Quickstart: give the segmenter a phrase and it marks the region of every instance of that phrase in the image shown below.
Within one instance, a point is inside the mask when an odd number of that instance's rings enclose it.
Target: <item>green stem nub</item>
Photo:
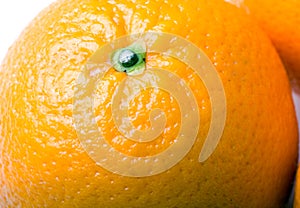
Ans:
[[[138,55],[133,51],[129,49],[125,49],[121,51],[119,57],[119,63],[125,68],[129,68],[134,66],[139,60]]]
[[[145,69],[145,62],[146,50],[145,43],[141,41],[137,41],[127,47],[116,50],[112,55],[112,62],[113,66],[117,71],[126,73],[129,75],[137,75],[142,73]]]

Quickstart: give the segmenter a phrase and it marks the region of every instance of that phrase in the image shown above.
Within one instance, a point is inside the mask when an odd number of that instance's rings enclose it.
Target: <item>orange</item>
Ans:
[[[300,178],[299,180],[300,175],[298,174],[300,174],[299,167],[298,168],[296,178],[295,191],[294,202],[294,206],[292,207],[296,208],[300,207],[300,184],[299,182]]]
[[[300,1],[296,0],[265,0],[261,1],[257,0],[227,0],[228,2],[232,2],[241,7],[245,9],[256,19],[259,24],[268,35],[271,39],[273,43],[278,51],[288,72],[292,85],[296,91],[299,91],[300,83],[300,32],[299,28],[300,22]]]
[[[8,52],[0,71],[0,93],[2,97],[0,107],[0,207],[166,207],[282,207],[288,197],[295,171],[297,156],[297,125],[288,78],[279,57],[268,38],[253,21],[232,5],[217,0],[179,1],[113,1],[59,0],[40,13],[24,31]],[[73,112],[74,94],[76,90],[76,84],[84,66],[98,49],[122,36],[135,33],[142,33],[152,31],[174,34],[191,42],[206,53],[214,66],[223,84],[226,100],[226,121],[224,130],[215,150],[206,161],[199,162],[198,157],[209,130],[212,117],[212,104],[209,93],[203,80],[185,63],[173,57],[149,51],[145,55],[146,72],[148,68],[161,68],[176,75],[191,89],[195,98],[201,120],[194,145],[183,159],[173,166],[159,174],[143,177],[126,176],[111,172],[94,161],[83,146],[76,130]],[[179,132],[182,119],[178,102],[168,91],[154,88],[146,88],[129,102],[129,117],[133,126],[141,131],[150,128],[149,109],[161,108],[165,113],[166,123],[162,133],[154,140],[145,143],[124,138],[115,125],[111,108],[114,91],[129,74],[110,68],[95,88],[93,111],[97,122],[97,127],[111,148],[126,155],[142,159],[163,152],[176,143],[176,136]],[[89,111],[81,111],[87,115]],[[179,85],[174,81],[174,87]]]

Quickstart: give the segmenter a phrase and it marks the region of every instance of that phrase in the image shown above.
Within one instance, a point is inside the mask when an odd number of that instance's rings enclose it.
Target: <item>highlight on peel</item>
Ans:
[[[122,51],[131,49],[139,54],[146,52],[151,53],[163,54],[177,59],[190,67],[197,76],[202,79],[208,91],[212,108],[212,116],[209,130],[202,149],[199,153],[199,162],[204,162],[215,150],[224,130],[226,118],[226,98],[222,82],[215,68],[205,53],[191,42],[178,36],[166,33],[148,32],[143,34],[130,35],[119,38],[108,44],[101,47],[90,59],[87,63],[77,82],[74,99],[74,116],[77,133],[84,148],[97,164],[114,173],[132,177],[144,177],[158,174],[168,170],[182,160],[190,150],[194,144],[198,134],[200,123],[198,105],[196,99],[191,90],[182,78],[168,70],[146,66],[138,61],[132,62],[130,58],[134,59],[132,54],[125,58],[130,63],[135,63],[128,66],[129,71],[118,66],[118,59]],[[177,120],[178,132],[174,135],[166,135],[172,140],[170,145],[158,153],[154,147],[157,137],[165,137],[166,121],[165,113],[158,108],[150,109],[150,128],[143,130],[136,129],[132,124],[129,115],[130,102],[143,91],[151,88],[155,90],[161,90],[172,96],[180,108]],[[111,103],[102,108],[110,108],[109,112],[113,118],[111,126],[115,124],[117,133],[111,138],[105,138],[104,134],[105,130],[98,127],[93,108],[94,96],[94,90],[99,82],[112,67],[119,71],[123,71],[130,75],[120,81],[111,96],[107,98]],[[142,151],[150,148],[150,154],[136,156],[128,152],[124,154],[107,141],[116,138],[123,143],[130,143],[129,147],[133,146]],[[112,63],[107,63],[108,57],[112,57]],[[107,125],[106,117],[100,118]],[[98,103],[108,103],[104,99]],[[133,48],[142,48],[137,50]]]

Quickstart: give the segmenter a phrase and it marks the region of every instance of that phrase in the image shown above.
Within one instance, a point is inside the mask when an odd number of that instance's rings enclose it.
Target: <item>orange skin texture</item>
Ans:
[[[3,98],[0,105],[0,207],[32,206],[41,207],[172,207],[282,207],[288,196],[295,172],[297,157],[297,123],[288,78],[278,55],[266,35],[242,12],[233,6],[216,0],[178,1],[118,1],[59,0],[44,10],[24,31],[9,51],[1,66],[0,75],[0,93]],[[196,142],[184,159],[167,171],[150,177],[126,177],[111,173],[95,163],[84,150],[74,128],[72,115],[74,86],[82,67],[99,47],[123,35],[149,31],[174,33],[194,43],[206,53],[215,66],[223,83],[227,101],[227,118],[223,135],[215,151],[207,161],[199,164],[198,156],[208,131],[211,117],[211,106],[208,94],[202,80],[195,76],[186,65],[175,59],[157,54],[147,54],[147,66],[162,67],[164,62],[168,62],[166,69],[175,73],[185,80],[194,93],[198,103],[201,123]],[[103,98],[103,102],[95,103],[95,114],[102,117],[97,124],[110,144],[119,151],[138,156],[152,155],[165,149],[172,144],[180,122],[178,106],[170,96],[162,92],[146,91],[132,101],[130,112],[133,124],[138,128],[145,129],[149,126],[147,104],[152,108],[158,107],[167,112],[167,128],[162,137],[145,145],[134,146],[131,141],[118,142],[115,138],[118,132],[113,126],[111,113],[102,106],[110,104],[113,89],[126,75],[111,69],[104,78],[109,90],[97,86],[96,97]],[[161,104],[163,99],[166,104]]]

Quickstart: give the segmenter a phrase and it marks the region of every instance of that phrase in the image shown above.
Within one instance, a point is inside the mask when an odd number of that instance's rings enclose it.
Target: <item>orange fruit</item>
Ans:
[[[296,176],[295,191],[294,202],[294,206],[292,207],[297,208],[299,208],[300,206],[300,184],[299,180],[300,176],[299,174],[300,174],[299,164],[298,166],[297,174]]]
[[[297,157],[297,124],[288,79],[280,59],[268,38],[245,14],[233,6],[218,0],[180,1],[111,1],[59,0],[40,13],[24,31],[8,52],[0,71],[0,93],[3,98],[0,105],[0,207],[202,207],[282,207],[288,196],[293,179]],[[222,83],[226,98],[226,121],[224,130],[215,150],[206,160],[199,162],[199,153],[204,145],[214,116],[218,119],[225,109],[214,115],[212,111],[214,104],[206,84],[185,62],[171,56],[151,51],[145,51],[145,60],[136,57],[136,53],[122,50],[118,60],[126,60],[123,65],[140,61],[146,65],[145,74],[151,68],[158,73],[164,70],[179,78],[193,92],[201,122],[193,145],[186,155],[173,166],[157,174],[136,177],[114,172],[98,163],[84,147],[75,124],[74,111],[76,88],[79,78],[84,67],[93,57],[102,58],[96,55],[101,48],[123,36],[148,31],[177,35],[205,52],[211,61]],[[145,88],[129,102],[128,113],[131,123],[136,129],[147,131],[152,124],[149,119],[151,109],[159,108],[165,112],[165,129],[153,140],[145,142],[125,138],[116,126],[112,108],[114,93],[123,80],[144,75],[131,76],[111,66],[94,88],[94,113],[97,128],[113,151],[126,155],[124,161],[133,156],[132,166],[144,159],[164,152],[180,142],[177,138],[183,119],[181,112],[189,109],[180,109],[180,105],[170,91],[154,88]],[[123,168],[119,164],[119,159],[111,162],[112,168]],[[77,109],[79,113],[90,115],[90,111]],[[171,86],[178,87],[179,82],[171,82]],[[131,91],[130,86],[121,96]],[[104,161],[113,159],[104,155]],[[160,80],[150,79],[155,84]],[[125,166],[129,173],[131,166]],[[190,51],[182,54],[190,55]],[[193,123],[188,124],[194,129]]]
[[[300,22],[300,1],[296,0],[288,0],[284,1],[280,0],[266,0],[262,1],[254,0],[225,0],[229,2],[232,2],[238,6],[245,9],[256,19],[259,24],[268,35],[272,41],[279,53],[288,72],[292,85],[296,91],[299,91],[300,83],[300,63],[299,59],[300,55],[300,32],[299,28]]]

